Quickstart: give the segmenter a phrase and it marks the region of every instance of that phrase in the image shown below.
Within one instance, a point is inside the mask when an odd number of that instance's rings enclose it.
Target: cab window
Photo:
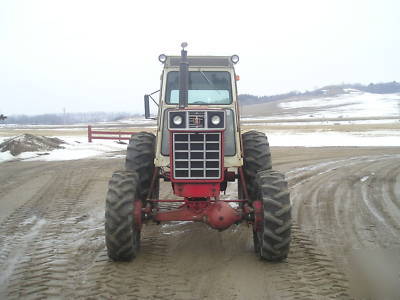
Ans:
[[[223,71],[189,71],[188,105],[213,105],[230,104],[232,101],[231,76],[229,72]],[[166,97],[166,103],[171,104],[179,104],[179,72],[175,71],[170,71],[167,76]]]

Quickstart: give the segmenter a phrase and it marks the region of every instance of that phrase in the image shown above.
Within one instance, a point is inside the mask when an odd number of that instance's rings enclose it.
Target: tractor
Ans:
[[[115,261],[129,261],[136,257],[139,251],[142,225],[150,222],[193,221],[202,222],[219,231],[225,230],[234,224],[246,223],[251,226],[253,232],[254,250],[262,259],[275,262],[284,260],[288,255],[291,238],[291,205],[287,182],[283,174],[272,169],[271,157],[268,140],[264,133],[256,131],[241,132],[237,87],[237,77],[234,67],[239,61],[239,56],[187,56],[186,43],[182,43],[181,56],[160,55],[159,60],[163,65],[158,102],[152,97],[156,92],[144,96],[145,117],[150,118],[150,98],[158,105],[157,126],[156,134],[141,132],[131,136],[127,150],[124,170],[115,171],[110,179],[106,198],[105,221],[105,237],[108,256]],[[159,199],[160,180],[171,183],[174,199]],[[238,193],[237,199],[221,199],[221,194],[236,181]]]

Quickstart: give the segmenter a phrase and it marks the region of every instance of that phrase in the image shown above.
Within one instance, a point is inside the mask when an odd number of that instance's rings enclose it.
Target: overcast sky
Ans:
[[[280,1],[232,1],[203,0],[199,1],[99,1],[72,0],[64,1],[52,0],[44,1],[0,0],[0,114],[33,114],[60,112],[65,108],[67,112],[110,111],[142,112],[142,94],[157,90],[159,86],[159,77],[162,67],[157,58],[160,53],[178,55],[181,41],[188,41],[188,55],[228,55],[237,54],[241,57],[236,71],[240,76],[239,93],[249,93],[257,95],[267,95],[295,90],[302,90],[345,82],[357,82],[364,83],[400,80],[400,1],[302,0]]]

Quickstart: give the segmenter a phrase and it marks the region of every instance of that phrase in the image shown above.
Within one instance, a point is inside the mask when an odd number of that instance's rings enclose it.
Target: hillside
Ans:
[[[324,94],[313,96],[303,94],[273,101],[263,101],[259,104],[241,105],[241,109],[242,117],[263,117],[269,119],[306,119],[310,120],[315,119],[387,119],[400,118],[400,92],[394,93],[372,93],[352,88],[341,88],[341,90],[335,89],[335,91],[324,89]]]
[[[263,103],[280,100],[287,99],[310,98],[329,96],[333,96],[347,93],[348,90],[356,90],[368,93],[383,94],[400,93],[400,83],[393,81],[394,82],[380,83],[375,84],[371,82],[369,85],[355,84],[349,84],[333,85],[325,86],[321,88],[310,91],[301,92],[297,91],[292,91],[288,93],[279,94],[275,95],[263,96],[256,96],[249,94],[243,94],[239,95],[239,98],[241,105],[247,105]]]

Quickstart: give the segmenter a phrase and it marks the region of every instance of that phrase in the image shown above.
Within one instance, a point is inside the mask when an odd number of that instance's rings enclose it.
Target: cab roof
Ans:
[[[188,56],[187,59],[188,59],[189,67],[193,66],[198,67],[228,67],[233,68],[233,64],[230,56]],[[180,56],[167,56],[167,59],[165,63],[165,67],[179,67],[180,63]]]

